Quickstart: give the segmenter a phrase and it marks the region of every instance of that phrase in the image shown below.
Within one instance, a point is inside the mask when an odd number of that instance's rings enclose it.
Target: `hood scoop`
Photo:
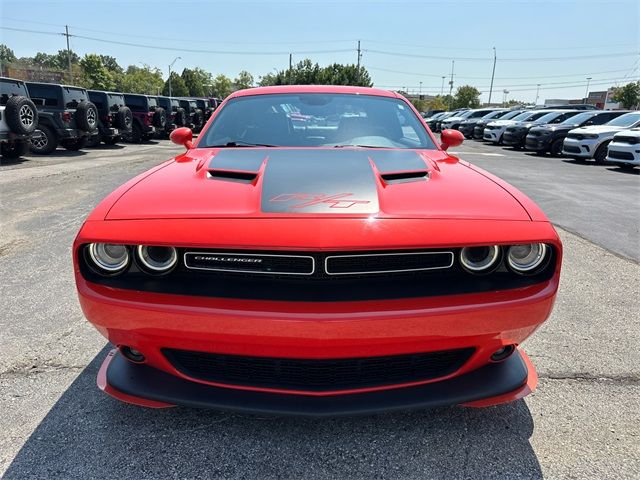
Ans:
[[[416,152],[404,150],[382,150],[374,152],[370,157],[371,161],[374,163],[380,177],[384,183],[388,185],[421,181],[425,181],[429,179],[429,171],[426,162]]]
[[[207,176],[208,179],[251,184],[255,182],[262,168],[268,157],[267,151],[261,149],[257,150],[223,150],[214,155],[209,162]]]

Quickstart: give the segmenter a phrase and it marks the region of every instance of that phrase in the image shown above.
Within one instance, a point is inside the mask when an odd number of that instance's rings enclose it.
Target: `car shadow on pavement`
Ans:
[[[618,166],[611,166],[611,168],[606,169],[613,172],[614,172],[633,175],[640,175],[640,168],[626,168]]]
[[[95,379],[99,366],[110,348],[106,346],[64,393],[31,435],[14,459],[5,474],[6,479],[39,478],[323,478],[542,478],[541,468],[529,441],[533,431],[533,420],[525,402],[521,400],[507,405],[482,409],[460,408],[442,408],[426,411],[323,419],[240,415],[214,411],[180,408],[154,410],[121,403],[98,390]]]
[[[18,158],[12,159],[4,158],[0,158],[0,167],[18,165],[28,161],[28,158],[20,157]]]

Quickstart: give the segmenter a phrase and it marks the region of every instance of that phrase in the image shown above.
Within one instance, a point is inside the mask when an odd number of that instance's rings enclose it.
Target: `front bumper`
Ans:
[[[464,124],[460,125],[459,130],[466,138],[472,138],[474,126],[472,125],[467,125]]]
[[[609,144],[606,160],[610,162],[632,165],[640,165],[640,144],[631,144],[613,143],[613,142]]]
[[[510,131],[506,130],[503,136],[503,144],[509,146],[524,146],[525,140],[527,134],[527,130],[517,131]]]
[[[483,135],[483,139],[491,142],[496,143],[500,142],[502,136],[504,132],[504,129],[494,129],[488,130],[490,129],[485,128]]]
[[[112,350],[103,363],[98,376],[98,386],[105,392],[122,401],[146,407],[161,408],[179,405],[191,407],[277,415],[330,416],[377,413],[384,411],[421,409],[455,405],[483,407],[517,400],[532,392],[537,385],[537,375],[526,354],[518,349],[503,362],[488,364],[471,372],[445,380],[422,385],[362,393],[317,397],[231,389],[188,381],[143,364],[135,364],[126,360],[117,350]]]
[[[597,150],[599,139],[584,139],[580,140],[568,137],[564,139],[562,153],[568,157],[581,158],[592,158]]]
[[[542,136],[538,136],[534,137],[530,135],[527,135],[525,145],[526,150],[534,151],[539,152],[543,152],[549,150],[551,143],[552,139],[552,135]]]

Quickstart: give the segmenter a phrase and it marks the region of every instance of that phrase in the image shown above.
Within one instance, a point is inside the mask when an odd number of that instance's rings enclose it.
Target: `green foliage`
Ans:
[[[614,88],[614,93],[612,98],[615,102],[619,102],[625,108],[630,109],[640,105],[640,81],[629,83],[621,87]]]
[[[448,99],[449,100],[448,96],[441,96],[439,95],[429,99],[419,100],[412,100],[411,103],[415,106],[417,110],[421,112],[431,110],[447,110],[449,107]]]
[[[4,44],[0,44],[0,61],[4,67],[5,63],[6,64],[14,62],[17,60],[13,50]]]
[[[233,82],[237,90],[245,89],[250,88],[254,85],[254,79],[252,75],[247,71],[243,69],[238,75]]]
[[[101,61],[103,66],[113,74],[118,75],[122,75],[124,72],[123,68],[119,65],[114,57],[106,55],[99,55]]]
[[[105,67],[100,56],[95,54],[88,54],[79,62],[84,72],[85,87],[88,88],[102,90],[111,90],[115,89],[115,84],[114,77],[111,71]]]
[[[220,98],[224,98],[233,92],[233,82],[229,78],[222,74],[218,74],[214,79],[212,83],[212,93],[214,97]]]
[[[316,84],[319,85],[337,85],[372,86],[372,82],[370,76],[364,67],[359,68],[355,65],[344,65],[335,63],[323,68],[316,63],[312,63],[310,59],[304,59],[289,69],[267,74],[261,77],[259,84],[262,86],[295,84],[304,85]]]
[[[141,67],[130,65],[124,74],[120,83],[120,87],[121,91],[129,93],[150,94],[156,94],[163,89],[164,83],[160,69],[152,68],[147,65]]]
[[[212,75],[200,68],[191,69],[185,68],[183,71],[181,76],[188,91],[188,96],[201,97],[208,95],[209,93],[213,82]]]
[[[480,105],[480,99],[479,99],[481,92],[477,89],[469,85],[465,85],[458,88],[453,99],[453,108],[478,108]]]
[[[171,72],[171,94],[169,91],[169,79],[165,83],[162,92],[163,95],[176,97],[189,96],[189,91],[182,77],[176,72]]]

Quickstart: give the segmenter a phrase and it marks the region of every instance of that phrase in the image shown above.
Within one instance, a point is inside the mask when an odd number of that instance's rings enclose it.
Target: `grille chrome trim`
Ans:
[[[218,271],[236,273],[252,273],[270,275],[296,275],[309,276],[314,274],[316,270],[316,264],[314,256],[296,255],[259,254],[222,252],[192,251],[184,252],[183,259],[184,264],[187,269],[209,271]],[[311,259],[311,272],[288,272],[266,271],[247,269],[215,268],[217,267],[198,267],[190,266],[187,260],[187,255],[205,255],[209,256],[216,255],[230,257],[265,257],[288,258],[302,258]]]
[[[339,255],[329,256],[325,257],[324,267],[326,275],[355,275],[372,274],[393,273],[397,273],[415,271],[440,270],[451,268],[453,266],[455,259],[454,253],[450,251],[442,251],[438,252],[410,252],[388,253],[365,254]],[[449,254],[451,259],[450,264],[446,266],[430,267],[417,268],[369,271],[337,272],[332,273],[329,268],[329,260],[335,258],[351,258],[374,257],[402,256],[415,255],[441,255],[443,254]]]

